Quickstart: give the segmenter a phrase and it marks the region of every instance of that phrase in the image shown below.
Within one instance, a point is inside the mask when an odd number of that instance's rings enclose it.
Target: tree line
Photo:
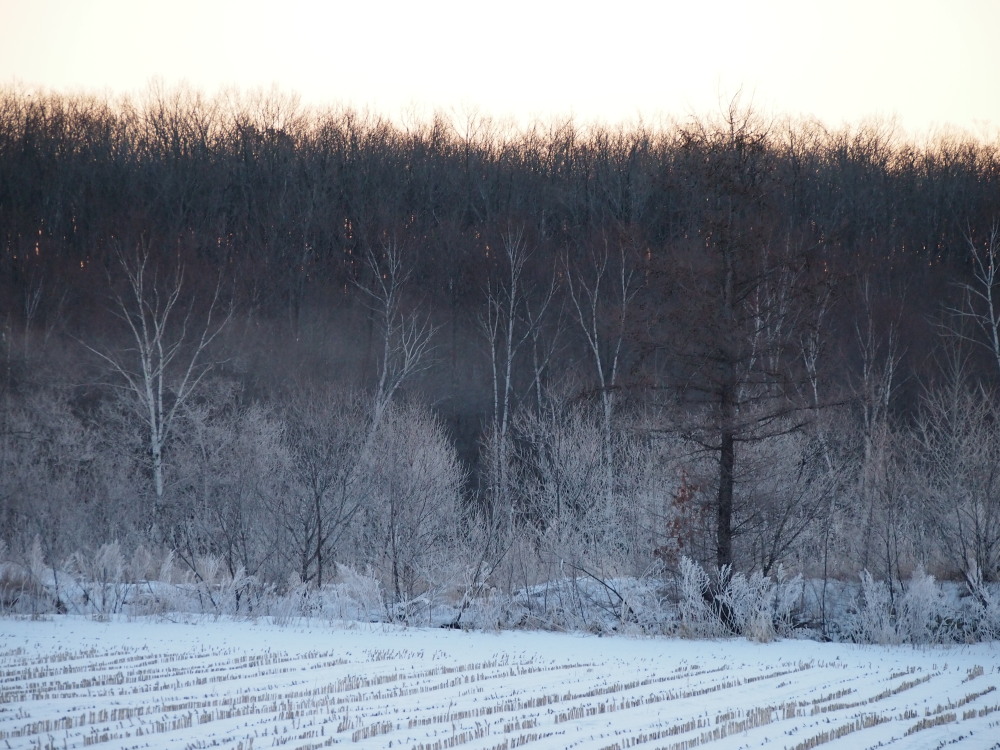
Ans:
[[[568,576],[658,575],[687,557],[722,568],[771,573],[783,565],[817,577],[903,577],[918,565],[975,584],[1000,576],[1000,500],[992,473],[1000,452],[994,397],[1000,371],[1000,312],[996,302],[1000,143],[946,132],[915,143],[877,121],[832,130],[815,121],[768,118],[735,100],[719,114],[658,125],[587,126],[568,120],[515,129],[478,115],[401,123],[353,109],[309,109],[281,93],[218,95],[152,86],[143,96],[115,99],[8,88],[0,92],[0,307],[4,372],[0,453],[0,532],[9,550],[27,550],[37,539],[52,560],[111,541],[168,548],[194,570],[206,555],[222,560],[231,573],[324,585],[344,564],[374,571],[397,608],[432,590],[476,592]]]

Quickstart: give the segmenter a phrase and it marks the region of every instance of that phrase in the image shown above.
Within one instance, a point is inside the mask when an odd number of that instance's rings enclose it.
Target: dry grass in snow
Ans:
[[[1000,652],[993,644],[930,648],[861,646],[785,640],[763,645],[739,640],[694,641],[525,632],[479,633],[307,622],[284,626],[232,621],[99,621],[69,616],[40,620],[0,619],[0,748],[160,747],[307,748],[335,746],[437,750],[448,748],[725,748],[1000,747]]]

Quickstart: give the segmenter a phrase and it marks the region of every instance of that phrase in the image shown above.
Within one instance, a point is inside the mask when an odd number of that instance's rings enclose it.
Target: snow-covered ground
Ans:
[[[135,619],[104,622],[77,616],[54,616],[43,619],[0,618],[0,748],[103,746],[117,748],[284,747],[295,748],[347,745],[371,748],[679,748],[941,747],[1000,748],[1000,647],[992,644],[953,647],[867,646],[788,640],[762,644],[739,640],[692,641],[659,638],[523,632],[491,633],[308,621],[278,626],[261,621]]]

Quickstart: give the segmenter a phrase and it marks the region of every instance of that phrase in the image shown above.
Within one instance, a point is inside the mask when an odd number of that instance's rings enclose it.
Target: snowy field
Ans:
[[[696,748],[872,748],[1000,748],[1000,646],[989,644],[961,647],[878,647],[785,640],[763,645],[742,640],[696,641],[527,632],[489,633],[311,622],[279,626],[258,622],[132,620],[107,622],[71,616],[42,619],[0,619],[0,748],[72,748],[96,745],[114,748],[288,747],[309,748],[339,745],[373,748]]]

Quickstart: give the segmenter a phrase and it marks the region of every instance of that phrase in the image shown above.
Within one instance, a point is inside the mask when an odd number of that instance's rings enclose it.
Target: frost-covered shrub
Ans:
[[[791,635],[795,627],[793,614],[802,589],[801,576],[785,581],[781,569],[774,580],[758,571],[751,574],[733,573],[730,567],[724,567],[717,572],[715,580],[695,562],[686,557],[681,559],[681,577],[679,608],[682,634],[691,637],[713,637],[736,634],[761,642]]]
[[[728,634],[728,630],[724,625],[716,609],[711,606],[712,581],[706,571],[694,561],[685,556],[680,560],[680,597],[678,605],[680,620],[680,632],[683,636],[693,638],[716,637]]]
[[[335,607],[328,610],[330,615],[339,619],[347,619],[365,621],[377,620],[384,609],[385,595],[381,584],[377,578],[370,574],[363,574],[341,563],[338,567],[338,580],[332,587],[326,587],[334,593]]]
[[[748,576],[741,573],[719,575],[720,579],[727,581],[717,599],[726,608],[729,628],[755,641],[768,642],[779,636],[784,637],[790,635],[794,628],[793,614],[796,602],[799,598],[802,586],[801,576],[785,582],[781,568],[774,580],[758,571]]]
[[[337,581],[318,588],[303,581],[295,574],[291,575],[283,593],[273,594],[266,611],[281,624],[300,617],[318,617],[332,620],[379,621],[385,617],[385,600],[380,582],[372,575],[361,574],[345,564],[337,564]]]
[[[0,561],[0,612],[16,614],[34,614],[51,611],[53,607],[53,603],[48,593],[33,576],[28,568],[22,565],[4,561]]]
[[[75,602],[82,611],[104,616],[121,613],[128,599],[129,586],[126,582],[126,570],[127,566],[120,544],[116,541],[111,543],[104,544],[92,552],[78,551],[71,554],[65,564],[65,572],[72,577],[74,586],[78,591]]]
[[[257,576],[249,575],[244,568],[240,566],[232,576],[223,576],[218,585],[218,609],[221,614],[249,617],[254,617],[260,614],[265,614],[270,601],[273,597],[274,586],[262,582]]]
[[[665,633],[676,632],[678,624],[676,611],[666,596],[666,590],[661,581],[653,577],[644,578],[627,578],[614,581],[616,591],[622,598],[616,609],[620,623],[620,629],[626,632],[637,631],[643,633]]]
[[[979,588],[977,600],[980,604],[980,632],[982,640],[1000,640],[1000,594],[996,587],[990,588],[984,584]]]
[[[893,613],[893,597],[888,583],[875,580],[866,569],[861,575],[861,593],[853,629],[854,640],[864,643],[889,644],[898,642],[898,635],[895,625]]]
[[[775,629],[772,614],[771,593],[774,588],[772,582],[759,571],[747,576],[740,573],[732,574],[726,571],[720,578],[729,580],[716,597],[726,613],[729,628],[755,641],[768,642],[775,638]]]
[[[139,544],[132,554],[126,572],[128,581],[132,583],[153,582],[173,583],[176,576],[176,557],[173,550],[153,547],[153,549],[143,544]]]
[[[498,631],[502,626],[510,624],[513,607],[511,597],[498,589],[491,587],[481,589],[481,594],[468,604],[465,614],[464,621],[473,627],[490,631]]]
[[[601,579],[595,576],[577,576],[548,581],[521,589],[509,595],[488,587],[467,605],[463,622],[485,629],[514,628],[568,631],[587,631],[595,633],[626,632],[661,633],[668,629],[665,623],[673,623],[674,616],[666,611],[661,580],[651,577]]]
[[[963,638],[962,615],[948,601],[941,586],[919,566],[907,584],[896,592],[891,582],[877,581],[865,570],[861,576],[861,591],[851,635],[857,642],[879,644],[923,644],[952,642]]]
[[[953,640],[950,623],[954,622],[953,614],[947,604],[942,590],[933,577],[927,574],[922,567],[918,567],[912,575],[909,583],[905,588],[899,603],[896,624],[899,639],[904,642],[919,644],[948,642]]]
[[[956,640],[980,641],[1000,640],[1000,585],[987,583],[976,577],[970,587],[970,594],[964,599],[961,611],[961,622],[964,627],[956,635]]]

